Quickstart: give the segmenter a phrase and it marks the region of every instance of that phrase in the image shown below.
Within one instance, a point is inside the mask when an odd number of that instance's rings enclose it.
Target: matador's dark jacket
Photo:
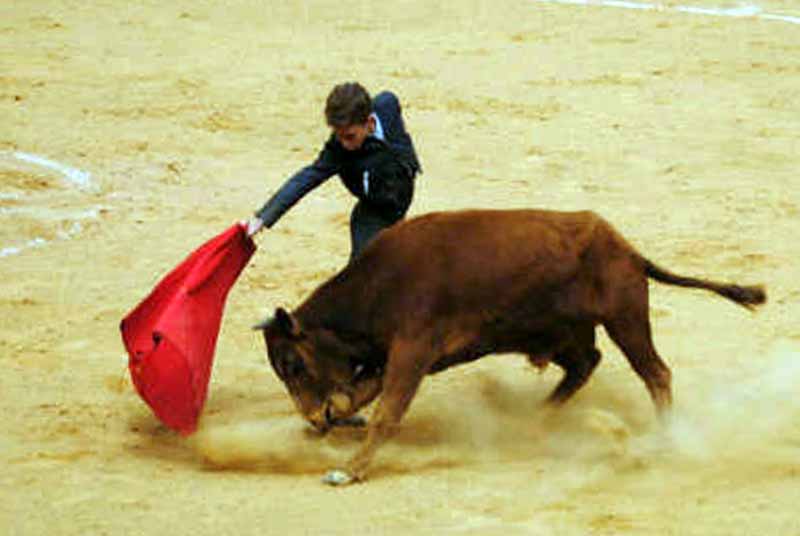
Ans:
[[[346,188],[361,201],[391,215],[402,217],[411,202],[414,177],[421,169],[411,137],[406,131],[402,116],[400,103],[393,93],[385,91],[373,98],[373,113],[376,117],[376,131],[366,139],[361,147],[354,151],[347,151],[332,134],[314,162],[291,177],[256,214],[268,228],[274,225],[280,217],[304,196],[332,176],[338,174]]]

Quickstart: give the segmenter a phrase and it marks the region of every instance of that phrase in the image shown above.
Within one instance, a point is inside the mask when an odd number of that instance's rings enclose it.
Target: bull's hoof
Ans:
[[[340,470],[331,470],[322,478],[323,483],[333,486],[344,486],[356,482],[356,478],[346,471]]]

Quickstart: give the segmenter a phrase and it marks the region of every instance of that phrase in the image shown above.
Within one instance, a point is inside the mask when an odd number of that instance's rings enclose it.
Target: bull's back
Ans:
[[[519,294],[557,286],[573,277],[580,266],[582,253],[589,247],[598,225],[608,225],[592,212],[564,212],[533,210],[471,210],[467,211],[434,213],[408,220],[382,232],[365,251],[354,268],[363,270],[367,279],[384,281],[383,300],[393,295],[398,300],[409,298],[427,303],[437,300],[444,300],[456,308],[461,303],[467,306],[514,300]]]
[[[467,267],[483,267],[512,268],[521,263],[527,265],[533,262],[553,261],[573,257],[586,248],[598,224],[605,221],[590,211],[566,212],[535,210],[469,210],[465,211],[432,213],[402,222],[382,232],[371,246],[371,254],[377,257],[384,257],[400,261],[445,259],[458,262]]]

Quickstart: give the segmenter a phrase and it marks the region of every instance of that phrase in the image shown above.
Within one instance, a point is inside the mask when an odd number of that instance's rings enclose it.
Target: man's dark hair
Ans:
[[[365,123],[372,111],[372,104],[370,96],[366,89],[357,82],[350,82],[336,85],[326,99],[325,114],[328,125],[335,128]]]

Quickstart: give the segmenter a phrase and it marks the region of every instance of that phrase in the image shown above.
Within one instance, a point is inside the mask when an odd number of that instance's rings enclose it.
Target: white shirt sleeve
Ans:
[[[385,142],[385,134],[382,125],[378,116],[373,112],[370,117],[373,117],[375,121],[375,130],[372,135]]]

